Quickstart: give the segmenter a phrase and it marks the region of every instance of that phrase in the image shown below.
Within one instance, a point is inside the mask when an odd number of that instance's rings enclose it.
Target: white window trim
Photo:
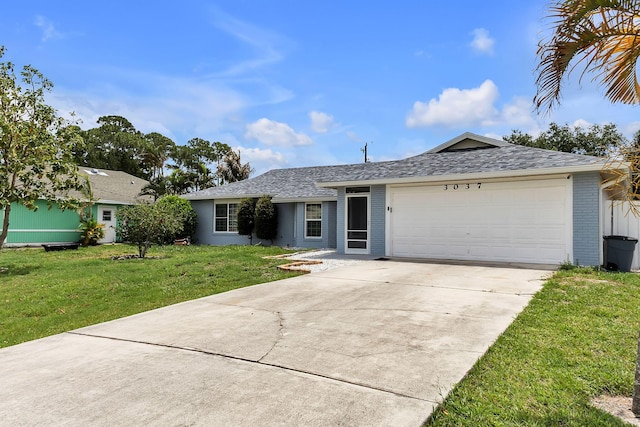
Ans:
[[[323,236],[323,227],[322,223],[323,219],[323,202],[305,202],[304,215],[304,235],[305,239],[316,240],[322,240]],[[308,228],[307,227],[307,221],[316,221],[320,222],[320,236],[308,236],[307,233]],[[307,205],[320,205],[320,219],[307,219]]]
[[[228,231],[230,226],[229,205],[239,205],[239,201],[233,200],[223,200],[225,201],[215,202],[214,200],[213,213],[213,234],[238,234],[238,231]],[[226,218],[227,222],[227,231],[216,231],[216,221],[217,217],[216,214],[218,205],[227,205],[227,214]]]

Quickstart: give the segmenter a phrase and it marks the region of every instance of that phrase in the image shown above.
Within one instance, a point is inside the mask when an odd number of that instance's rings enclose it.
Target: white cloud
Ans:
[[[56,30],[54,25],[51,21],[44,17],[39,15],[35,18],[34,24],[42,30],[42,36],[41,41],[45,42],[51,39],[59,38],[63,35]]]
[[[242,161],[257,162],[257,161],[283,165],[287,163],[284,155],[279,152],[274,152],[271,148],[265,149],[238,146],[234,148],[236,151],[240,151],[241,155]]]
[[[316,111],[312,111],[308,114],[311,120],[311,128],[314,132],[321,133],[327,133],[332,126],[334,118],[330,115],[322,112]]]
[[[284,47],[292,43],[278,34],[268,30],[238,19],[224,12],[215,6],[210,6],[210,15],[212,23],[215,27],[254,49],[254,57],[243,60],[226,69],[220,73],[216,74],[217,77],[224,76],[237,76],[281,61],[284,57]]]
[[[578,119],[573,122],[572,127],[575,128],[579,127],[583,129],[587,129],[591,127],[592,125],[593,124],[589,122],[586,120],[582,119]]]
[[[485,133],[483,136],[494,139],[499,140],[503,140],[503,136],[496,133],[490,132],[489,133]]]
[[[363,141],[355,132],[351,131],[347,131],[346,133],[349,139],[354,142],[361,142]]]
[[[533,105],[531,100],[523,97],[515,97],[512,101],[504,106],[501,113],[500,121],[509,126],[527,127],[536,126],[536,121],[532,113],[533,109]]]
[[[443,125],[449,127],[464,127],[474,125],[487,125],[492,123],[498,118],[499,114],[494,105],[499,95],[497,86],[490,80],[486,80],[477,88],[468,89],[448,88],[444,90],[437,99],[432,99],[427,103],[416,101],[411,112],[406,120],[406,126],[411,128],[416,127],[435,125]]]
[[[123,86],[135,83],[145,95],[136,94],[113,86],[95,86],[92,91],[71,91],[59,86],[48,96],[48,102],[64,116],[73,111],[82,122],[82,127],[86,129],[97,126],[96,121],[101,115],[121,115],[131,121],[137,129],[145,133],[156,131],[174,139],[178,143],[184,143],[188,138],[199,137],[208,138],[210,134],[216,133],[225,128],[247,105],[246,99],[235,91],[205,81],[140,74],[129,72],[129,80]]]
[[[489,33],[486,29],[482,28],[477,28],[472,31],[473,36],[473,40],[471,41],[470,45],[474,51],[479,54],[485,54],[492,55],[494,51],[493,48],[494,48],[495,40],[490,37]]]
[[[249,147],[237,146],[232,149],[240,152],[242,162],[244,163],[249,162],[250,166],[254,169],[254,176],[265,172],[272,169],[284,167],[288,162],[284,154],[278,152],[274,152],[271,148],[265,149]]]
[[[247,125],[245,137],[249,139],[255,139],[267,145],[291,147],[289,146],[301,146],[313,144],[312,138],[302,133],[297,133],[287,124],[274,121],[265,118],[261,118],[255,122]]]
[[[640,122],[638,121],[634,121],[630,123],[623,127],[622,131],[624,135],[631,139],[632,139],[636,132],[640,131]]]

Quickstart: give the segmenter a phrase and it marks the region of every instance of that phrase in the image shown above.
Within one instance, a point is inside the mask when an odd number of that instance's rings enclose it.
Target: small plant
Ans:
[[[560,265],[559,270],[566,271],[570,271],[576,269],[578,266],[574,264],[569,260],[567,258],[567,260],[562,262]]]
[[[103,239],[105,235],[104,224],[99,224],[96,219],[91,218],[87,218],[82,220],[80,224],[81,233],[80,242],[83,246],[94,246],[98,244],[99,240]]]

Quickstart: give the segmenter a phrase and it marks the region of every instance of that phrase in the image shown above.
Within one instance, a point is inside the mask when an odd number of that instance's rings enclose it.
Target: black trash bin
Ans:
[[[604,236],[604,266],[607,270],[614,271],[628,272],[631,270],[631,266],[635,249],[638,239],[625,236],[610,235],[612,236]]]

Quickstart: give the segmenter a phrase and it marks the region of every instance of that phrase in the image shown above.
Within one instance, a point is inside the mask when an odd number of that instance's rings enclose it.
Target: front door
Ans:
[[[98,205],[98,217],[97,222],[100,224],[104,224],[104,228],[105,234],[104,238],[99,241],[99,243],[111,243],[115,242],[116,236],[116,206]]]
[[[345,253],[350,254],[369,254],[369,195],[357,194],[351,195],[347,194],[346,238]]]

